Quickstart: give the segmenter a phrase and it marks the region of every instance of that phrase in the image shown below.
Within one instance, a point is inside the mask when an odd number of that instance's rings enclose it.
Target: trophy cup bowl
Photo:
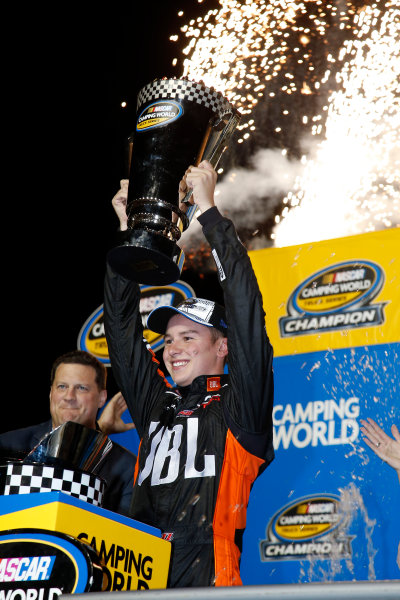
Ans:
[[[66,422],[45,435],[23,460],[6,460],[0,467],[0,495],[8,495],[60,491],[73,496],[97,506],[101,506],[107,486],[106,481],[99,476],[96,471],[112,447],[112,441],[103,433],[74,422]]]
[[[112,443],[108,436],[100,431],[87,427],[79,423],[68,421],[46,434],[24,459],[24,463],[35,462],[49,464],[62,464],[67,467],[79,469],[88,472],[96,472],[96,469],[104,459],[112,447]]]
[[[107,253],[108,262],[116,272],[131,280],[150,285],[167,285],[178,280],[184,264],[184,253],[177,243],[183,233],[189,226],[196,208],[189,203],[190,192],[179,206],[178,192],[179,184],[189,165],[197,165],[206,158],[215,168],[233,133],[240,120],[240,113],[218,92],[199,83],[183,79],[159,79],[145,86],[138,94],[136,122],[136,127],[129,139],[130,151],[129,187],[127,204],[128,230],[119,232],[116,245]]]

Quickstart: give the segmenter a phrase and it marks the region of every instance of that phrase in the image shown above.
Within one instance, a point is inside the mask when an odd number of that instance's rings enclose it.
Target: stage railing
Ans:
[[[262,599],[271,600],[400,600],[400,579],[387,581],[361,582],[309,583],[301,584],[282,584],[216,588],[193,588],[158,590],[90,593],[90,600],[129,600],[140,594],[143,600],[194,600],[258,600]],[[58,600],[87,600],[87,594],[60,595]]]

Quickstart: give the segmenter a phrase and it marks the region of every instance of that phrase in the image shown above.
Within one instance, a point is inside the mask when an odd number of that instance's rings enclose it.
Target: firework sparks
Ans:
[[[238,145],[247,145],[246,157],[260,148],[270,148],[298,164],[302,171],[293,185],[280,196],[280,211],[276,210],[277,202],[266,189],[263,200],[257,199],[268,218],[274,217],[275,227],[271,236],[277,246],[395,226],[400,223],[399,186],[396,175],[399,171],[400,113],[399,109],[400,53],[399,9],[393,1],[332,3],[315,0],[291,1],[273,0],[267,4],[251,1],[220,0],[218,9],[214,9],[182,26],[180,35],[175,40],[184,38],[186,45],[183,50],[182,75],[214,87],[223,93],[244,115],[236,141]],[[240,152],[232,150],[240,167]],[[258,232],[258,223],[251,223]]]
[[[184,59],[182,76],[204,81],[205,85],[219,89],[241,112],[246,117],[240,128],[249,130],[237,142],[242,143],[255,128],[254,121],[249,116],[254,108],[265,95],[268,83],[284,71],[284,80],[280,89],[288,95],[297,90],[291,68],[285,69],[292,38],[300,39],[293,51],[297,56],[298,65],[309,61],[310,55],[306,48],[310,40],[307,36],[311,28],[295,24],[306,11],[304,2],[273,1],[265,5],[255,1],[241,2],[234,0],[221,0],[221,10],[210,10],[204,17],[199,17],[181,28],[184,38],[191,40],[183,50]],[[320,34],[324,33],[326,25],[322,18],[311,14],[310,19],[315,25]],[[172,41],[177,41],[180,36],[172,36]],[[309,68],[312,72],[314,68],[310,63]],[[324,5],[319,0],[316,5]],[[274,97],[275,93],[271,92],[270,97]],[[322,12],[317,6],[316,12]]]
[[[399,25],[400,10],[386,6],[379,30],[373,30],[372,26],[380,16],[377,7],[368,7],[355,17],[355,25],[359,25],[358,36],[362,39],[346,42],[342,52],[348,59],[337,78],[342,87],[340,91],[333,93],[329,100],[329,109],[325,129],[325,138],[318,146],[316,157],[307,161],[304,175],[298,179],[294,192],[287,195],[283,202],[286,206],[290,205],[293,210],[284,209],[283,218],[273,234],[279,246],[370,231],[400,224],[400,189],[398,179],[400,164],[400,35]]]

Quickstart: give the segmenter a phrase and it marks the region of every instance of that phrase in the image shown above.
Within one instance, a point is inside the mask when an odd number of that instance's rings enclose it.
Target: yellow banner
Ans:
[[[171,548],[171,544],[165,540],[136,529],[121,522],[63,502],[51,502],[10,513],[0,515],[0,530],[7,530],[33,527],[68,534],[90,545],[96,550],[104,570],[103,591],[115,591],[145,589],[166,589]],[[105,515],[109,512],[104,510]]]
[[[289,247],[258,250],[249,253],[262,293],[268,333],[276,356],[282,356],[331,349],[396,342],[400,342],[400,227],[381,231]]]

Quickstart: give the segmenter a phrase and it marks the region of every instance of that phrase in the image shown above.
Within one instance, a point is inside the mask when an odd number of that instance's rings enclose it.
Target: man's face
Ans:
[[[227,353],[227,347],[226,338],[219,338],[214,342],[211,336],[210,328],[194,322],[182,315],[178,314],[169,320],[165,336],[165,344],[163,358],[167,369],[175,383],[182,386],[190,385],[196,376],[205,375],[217,375],[223,373],[224,365],[224,358]]]
[[[56,371],[53,383],[50,390],[50,410],[52,418],[53,427],[57,427],[68,421],[76,422],[91,428],[95,428],[96,417],[98,409],[104,405],[108,393],[104,390],[100,390],[95,380],[96,374],[94,367],[77,364],[61,363]]]

